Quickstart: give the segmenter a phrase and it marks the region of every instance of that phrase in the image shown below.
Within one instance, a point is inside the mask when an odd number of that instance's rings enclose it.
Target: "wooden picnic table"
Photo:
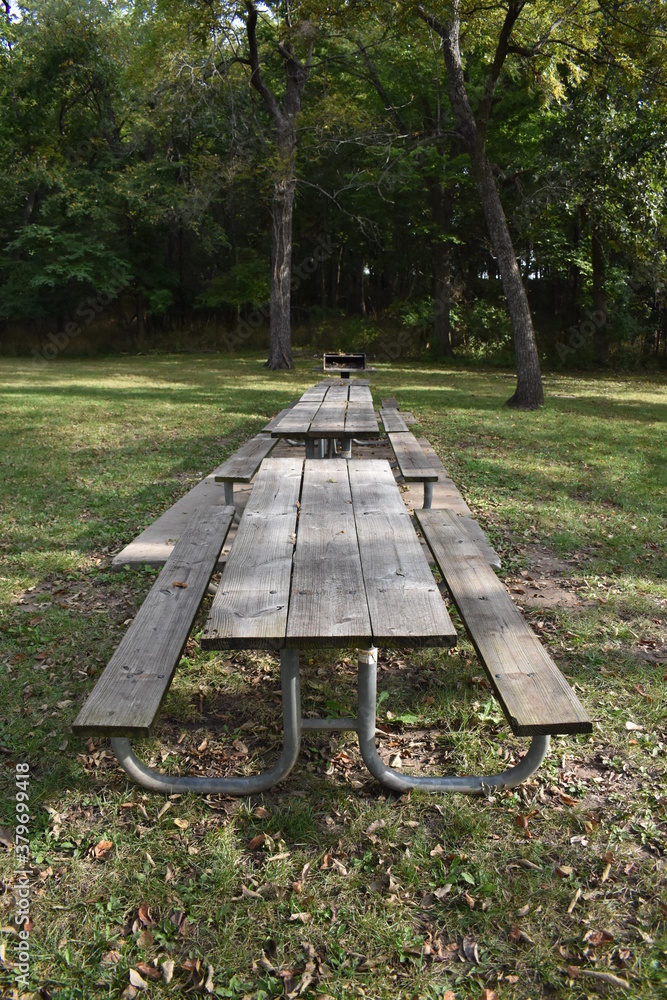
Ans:
[[[591,732],[592,723],[570,687],[523,618],[489,565],[489,553],[457,509],[417,510],[418,524],[514,733],[533,739],[522,761],[493,776],[409,776],[383,762],[376,747],[377,645],[405,648],[454,646],[457,635],[387,460],[265,458],[261,463],[201,636],[203,649],[274,649],[280,651],[284,744],[278,763],[259,774],[234,777],[172,776],[147,768],[134,754],[129,739],[151,732],[232,521],[233,506],[205,507],[192,517],[136,617],[73,725],[76,732],[111,735],[114,753],[125,771],[142,786],[166,793],[186,791],[247,795],[265,791],[288,775],[298,757],[303,729],[351,730],[357,733],[362,758],[373,775],[391,789],[480,793],[489,788],[514,787],[535,771],[545,756],[551,734]],[[356,718],[304,718],[301,713],[299,650],[315,647],[358,648],[358,705]],[[364,433],[358,414],[370,404],[358,385],[316,385],[280,419],[290,427],[283,435],[302,434],[308,443],[326,434]],[[297,422],[289,419],[300,407],[304,412]]]
[[[270,432],[274,438],[305,440],[307,458],[315,457],[317,441],[320,457],[324,455],[326,442],[341,441],[341,455],[349,458],[352,439],[379,438],[379,428],[370,390],[367,385],[340,381],[336,382],[325,381],[307,390],[296,404],[273,425]],[[328,451],[331,456],[333,447],[330,442]]]

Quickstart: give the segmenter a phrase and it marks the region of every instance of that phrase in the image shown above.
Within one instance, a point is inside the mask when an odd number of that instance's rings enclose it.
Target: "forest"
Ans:
[[[612,368],[659,366],[667,360],[667,146],[667,6],[659,0],[526,0],[441,2],[285,0],[275,3],[204,0],[41,0],[17,4],[3,0],[0,29],[0,352],[49,359],[59,354],[269,348],[269,368],[291,367],[292,347],[364,350],[379,359],[458,356],[501,365]]]

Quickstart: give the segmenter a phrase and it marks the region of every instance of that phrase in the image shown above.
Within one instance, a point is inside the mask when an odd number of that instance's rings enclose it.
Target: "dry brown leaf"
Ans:
[[[299,921],[305,924],[312,922],[312,915],[307,912],[299,912],[291,914],[290,921],[294,922]]]
[[[156,926],[151,914],[149,904],[144,901],[141,904],[138,911],[138,918],[145,927],[151,927]]]
[[[187,583],[180,581],[174,581],[171,586],[182,589],[187,589],[188,586]]]
[[[158,980],[161,978],[160,973],[155,967],[143,962],[138,962],[136,965],[136,970],[148,978],[154,980]]]
[[[100,840],[95,846],[92,851],[94,858],[101,860],[105,860],[109,855],[113,849],[114,846],[112,841]]]
[[[560,877],[565,878],[572,874],[574,870],[571,866],[567,865],[561,865],[556,867],[556,872]]]
[[[121,956],[119,951],[115,950],[111,950],[103,955],[100,961],[102,965],[117,965],[120,960]]]
[[[467,890],[462,894],[462,898],[466,904],[471,910],[474,909],[476,901],[470,894]]]
[[[252,851],[258,850],[264,843],[266,839],[266,833],[261,833],[252,838],[248,845],[248,849]]]
[[[444,992],[443,996],[443,1000],[456,1000],[456,995],[453,991],[448,989]]]
[[[181,818],[175,818],[173,821],[176,826],[181,830],[185,830],[189,828],[189,821]]]
[[[253,816],[257,818],[264,819],[268,819],[270,816],[270,811],[263,806],[258,806],[254,811]]]
[[[482,994],[482,1000],[498,1000],[498,995],[497,991],[488,988],[484,988]]]
[[[197,752],[199,753],[203,753],[206,749],[208,745],[208,742],[206,738],[202,741],[202,742],[197,748]]]

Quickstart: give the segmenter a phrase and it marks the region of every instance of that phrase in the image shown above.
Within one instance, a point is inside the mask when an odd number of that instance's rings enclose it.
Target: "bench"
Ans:
[[[254,477],[262,462],[271,452],[277,444],[277,439],[272,437],[270,433],[261,433],[247,441],[244,445],[212,473],[216,482],[223,482],[225,492],[225,504],[234,505],[233,492],[235,483],[249,483]]]
[[[73,731],[78,734],[129,736],[147,735],[151,730],[182,654],[184,646],[233,520],[233,506],[210,506],[198,510],[191,518],[145,600],[73,724]]]
[[[463,528],[457,515],[449,510],[416,510],[415,516],[513,732],[518,736],[588,733],[592,732],[592,723],[559,669],[525,621],[501,582],[490,567],[474,542]]]
[[[384,409],[390,409],[399,410],[398,401],[393,397],[381,398],[381,407]],[[407,411],[400,411],[400,415],[406,425],[417,424],[417,420],[411,412]]]
[[[398,463],[400,473],[406,482],[422,482],[424,487],[424,497],[423,504],[426,509],[432,507],[433,485],[438,479],[438,474],[421,448],[413,433],[407,430],[396,432],[388,432],[388,437]]]
[[[197,510],[213,506],[233,503],[233,483],[238,482],[249,482],[259,466],[263,457],[271,452],[277,442],[269,434],[261,433],[245,443],[237,452],[198,483],[118,553],[112,560],[112,570],[121,571],[128,567],[135,568],[144,565],[162,568],[169,557],[176,542]],[[224,497],[221,493],[219,481],[225,482]]]

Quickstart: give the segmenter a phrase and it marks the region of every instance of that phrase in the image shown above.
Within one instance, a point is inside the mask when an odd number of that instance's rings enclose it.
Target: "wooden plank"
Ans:
[[[500,557],[490,543],[484,531],[475,519],[467,504],[447,472],[444,466],[428,440],[424,438],[417,438],[418,443],[433,467],[438,473],[438,481],[434,485],[432,509],[449,509],[459,515],[469,535],[478,546],[488,563],[496,568],[500,569],[502,564]]]
[[[289,411],[271,431],[273,437],[303,437],[307,436],[310,425],[316,414],[321,404],[319,400],[299,402]]]
[[[269,433],[292,408],[297,404],[298,400],[294,400],[288,404],[288,406],[283,409],[270,420],[262,429],[262,433]]]
[[[363,645],[372,634],[359,552],[348,474],[347,461],[339,459],[305,461],[287,631],[287,644],[339,647],[343,645]]]
[[[394,409],[398,410],[399,408],[397,401],[395,397],[389,397],[387,398],[381,398],[381,407],[384,409]]]
[[[263,459],[269,455],[277,443],[277,439],[272,438],[270,434],[259,434],[249,440],[224,463],[214,471],[215,480],[219,482],[250,482],[256,473]]]
[[[385,460],[349,460],[348,465],[354,513],[374,643],[379,645],[424,646],[455,645],[456,634],[388,464]]]
[[[442,510],[417,510],[415,514],[463,621],[514,732],[521,736],[592,732],[592,724],[566,680],[521,615],[503,585],[467,534],[454,513]]]
[[[126,568],[135,569],[142,565],[146,565],[158,568],[164,566],[172,553],[175,545],[185,530],[189,521],[198,510],[225,505],[223,486],[216,482],[213,471],[189,491],[142,532],[113,558],[111,567],[113,571],[122,571]]]
[[[336,394],[333,399],[329,392],[326,398],[322,403],[317,413],[310,424],[309,436],[319,438],[336,438],[342,436],[345,430],[345,418],[347,405],[347,399],[340,394]]]
[[[201,638],[201,647],[210,649],[247,648],[276,648],[284,645],[289,599],[293,555],[303,459],[291,458],[268,458],[262,463],[243,515]]]
[[[349,388],[349,393],[348,397],[351,402],[359,402],[367,404],[372,408],[373,406],[372,394],[368,386],[362,386],[357,383],[353,383]]]
[[[379,429],[377,419],[373,408],[372,401],[352,400],[348,403],[345,425],[345,436],[350,437],[368,438],[379,436]]]
[[[301,401],[308,401],[323,400],[325,397],[330,387],[330,383],[327,381],[311,387],[304,392],[301,397]]]
[[[397,410],[391,408],[387,409],[381,408],[380,414],[386,433],[407,432],[408,429],[402,417]]]
[[[388,433],[389,440],[399,465],[400,473],[407,482],[437,482],[438,474],[432,466],[429,460],[424,454],[413,434],[409,432]]]
[[[170,685],[174,672],[233,519],[234,507],[214,507],[203,508],[195,513],[91,694],[73,724],[75,733],[103,733],[111,735],[135,735],[148,733],[158,713],[162,701]]]

